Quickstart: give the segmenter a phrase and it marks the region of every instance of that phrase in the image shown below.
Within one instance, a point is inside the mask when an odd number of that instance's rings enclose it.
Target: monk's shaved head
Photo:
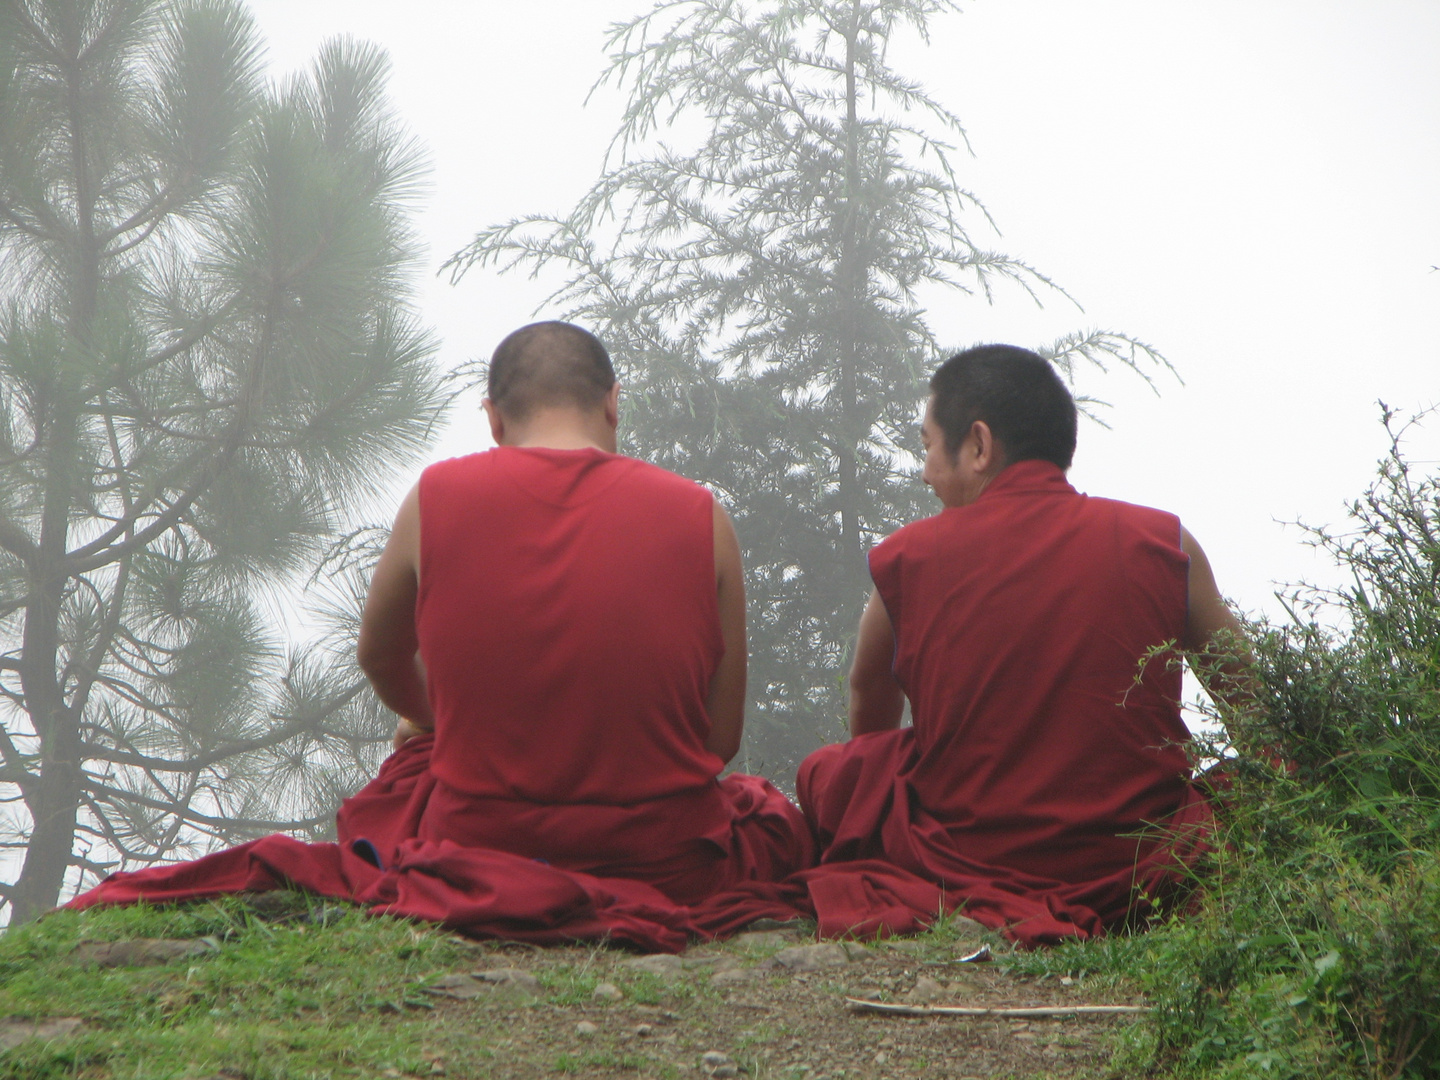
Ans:
[[[567,407],[587,411],[600,408],[616,379],[608,352],[595,336],[572,324],[556,321],[529,324],[506,337],[493,353],[488,374],[488,398],[505,417],[520,422],[540,408]]]

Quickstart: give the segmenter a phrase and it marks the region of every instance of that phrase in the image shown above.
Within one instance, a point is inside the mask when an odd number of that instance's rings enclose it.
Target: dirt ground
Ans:
[[[641,957],[606,948],[538,949],[513,943],[474,945],[474,962],[427,990],[435,1002],[426,1042],[433,1075],[515,1077],[572,1076],[740,1077],[821,1080],[849,1077],[1104,1077],[1115,1028],[1134,1021],[1130,1016],[1021,1019],[892,1016],[861,1012],[845,1002],[850,997],[930,1004],[991,1007],[1136,1004],[1076,980],[1008,975],[1002,963],[960,963],[980,942],[963,940],[942,946],[907,940],[845,948],[774,930],[742,936],[734,942],[694,947],[681,958]]]

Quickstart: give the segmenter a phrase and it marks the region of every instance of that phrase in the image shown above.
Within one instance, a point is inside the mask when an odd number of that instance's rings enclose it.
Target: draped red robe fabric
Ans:
[[[1181,672],[1172,657],[1151,653],[1182,637],[1187,617],[1187,557],[1180,549],[1180,522],[1167,513],[1078,494],[1050,462],[1025,461],[1005,469],[976,501],[903,528],[871,551],[871,572],[896,634],[894,670],[911,703],[914,727],[864,736],[816,752],[800,767],[798,796],[823,845],[821,868],[804,875],[823,926],[906,931],[955,907],[1029,945],[1090,936],[1150,911],[1153,902],[1174,891],[1204,840],[1210,807],[1189,780],[1188,734],[1178,711]]]
[[[732,819],[730,865],[737,870],[716,891],[691,903],[677,902],[653,884],[632,878],[601,877],[493,848],[469,846],[447,839],[420,839],[416,834],[428,811],[435,812],[436,780],[429,767],[434,737],[414,737],[386,761],[377,778],[344,804],[337,817],[338,843],[306,843],[278,834],[186,862],[114,874],[66,906],[79,910],[101,904],[178,901],[291,886],[367,905],[376,913],[423,919],[478,937],[497,937],[543,943],[606,939],[650,951],[681,951],[691,939],[730,933],[762,917],[789,919],[804,911],[792,902],[800,895],[764,881],[775,859],[806,861],[810,855],[808,836],[793,831],[798,812],[777,790],[758,778],[734,774],[719,783]],[[589,827],[585,812],[558,809],[549,824],[560,829],[570,820],[581,829]]]

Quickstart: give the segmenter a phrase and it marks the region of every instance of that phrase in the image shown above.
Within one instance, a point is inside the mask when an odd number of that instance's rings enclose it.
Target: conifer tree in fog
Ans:
[[[229,0],[0,0],[0,722],[0,786],[8,848],[25,850],[0,894],[22,920],[55,903],[73,867],[143,863],[174,849],[296,825],[323,830],[337,801],[369,767],[385,721],[351,665],[340,659],[352,623],[366,543],[335,546],[337,535],[379,478],[417,455],[442,405],[429,340],[405,305],[413,252],[405,211],[423,171],[422,155],[389,115],[382,88],[388,63],[376,49],[343,40],[325,45],[308,74],[275,88],[262,81],[258,35],[242,6]],[[326,554],[336,646],[283,651],[260,598],[301,583]]]
[[[955,7],[945,0],[674,0],[611,30],[609,78],[624,87],[629,100],[607,169],[568,215],[530,216],[484,230],[448,263],[457,278],[475,266],[558,270],[566,277],[554,300],[612,346],[625,390],[623,446],[635,454],[713,486],[731,511],[744,549],[751,637],[751,687],[746,766],[783,774],[807,750],[842,733],[846,655],[869,584],[864,555],[874,541],[934,507],[914,473],[916,406],[939,350],[915,291],[934,282],[986,299],[997,284],[1045,291],[1051,284],[1027,264],[978,245],[971,230],[990,226],[982,206],[958,183],[951,156],[964,137],[958,118],[887,62],[886,43],[902,32],[925,34],[932,18]],[[1121,335],[1096,332],[1068,337],[1045,350],[1068,372],[1079,362],[1163,363],[1150,349]]]

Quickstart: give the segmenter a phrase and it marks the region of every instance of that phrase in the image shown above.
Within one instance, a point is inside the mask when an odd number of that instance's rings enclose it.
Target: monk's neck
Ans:
[[[524,448],[571,450],[594,448],[613,455],[617,450],[615,429],[607,423],[604,416],[591,417],[558,410],[543,412],[518,425],[507,425],[500,445]]]

